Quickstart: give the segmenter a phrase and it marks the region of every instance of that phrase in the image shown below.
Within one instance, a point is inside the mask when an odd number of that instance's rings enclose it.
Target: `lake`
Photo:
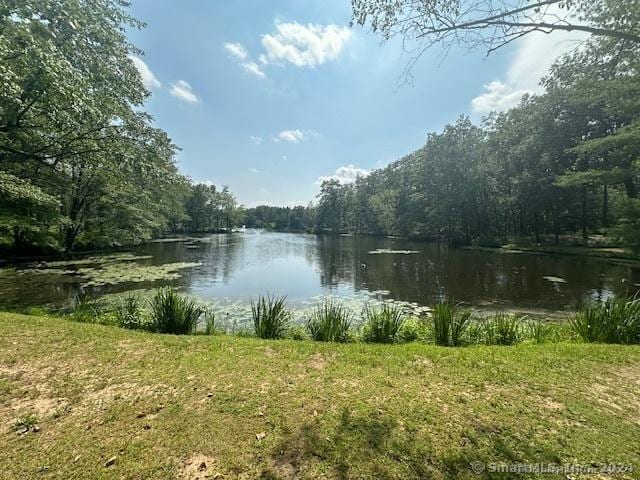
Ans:
[[[247,318],[249,301],[261,294],[287,295],[289,304],[303,311],[327,296],[336,296],[359,307],[368,302],[395,301],[414,307],[426,306],[445,296],[483,309],[508,309],[531,313],[568,311],[587,299],[604,299],[612,295],[622,294],[640,282],[640,269],[593,258],[474,251],[403,239],[360,236],[334,236],[247,231],[239,233],[158,240],[131,249],[126,253],[83,256],[73,260],[31,263],[0,269],[0,308],[19,308],[43,306],[53,309],[63,307],[79,292],[99,296],[171,285],[213,303],[228,317]]]

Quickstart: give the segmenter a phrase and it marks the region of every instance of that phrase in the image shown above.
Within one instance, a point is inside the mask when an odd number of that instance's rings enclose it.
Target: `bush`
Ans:
[[[123,328],[130,329],[140,329],[144,327],[144,322],[142,318],[142,307],[139,295],[129,294],[128,295],[117,300],[114,305],[114,314],[118,325]]]
[[[569,323],[572,330],[586,342],[629,344],[640,344],[640,299],[629,300],[622,298],[611,298],[602,304],[594,303],[583,308],[570,318]]]
[[[294,340],[307,340],[310,338],[308,333],[306,329],[303,325],[295,325],[290,327],[287,333],[287,338]]]
[[[254,324],[255,333],[257,337],[265,339],[276,339],[285,338],[291,317],[291,312],[287,310],[285,305],[286,297],[266,297],[260,296],[257,302],[251,301],[251,307]]]
[[[333,300],[325,300],[322,305],[315,308],[307,322],[307,329],[312,339],[316,341],[326,341],[347,343],[351,339],[350,328],[352,321],[352,314],[345,306],[338,302]]]
[[[435,344],[443,346],[460,346],[463,342],[463,337],[470,323],[472,316],[471,310],[467,309],[461,309],[459,305],[449,301],[444,301],[435,305],[432,315],[432,319]]]
[[[404,321],[398,332],[397,337],[398,341],[402,343],[407,343],[420,340],[425,342],[429,336],[429,328],[425,321],[424,321],[419,318],[409,318]]]
[[[398,339],[398,334],[405,320],[406,315],[404,309],[398,306],[389,304],[384,304],[379,308],[371,307],[367,305],[363,311],[363,315],[364,325],[362,331],[362,340],[368,343],[395,343]]]
[[[163,288],[158,291],[151,300],[150,305],[152,314],[151,325],[152,330],[159,333],[179,334],[184,335],[193,333],[200,317],[203,313],[203,309],[193,300],[179,294],[170,288]]]

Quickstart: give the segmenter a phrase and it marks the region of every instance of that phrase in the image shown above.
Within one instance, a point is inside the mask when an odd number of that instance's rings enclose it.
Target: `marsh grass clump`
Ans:
[[[286,307],[286,297],[272,297],[268,295],[266,297],[260,296],[256,302],[251,301],[251,308],[254,325],[255,335],[260,338],[265,339],[280,339],[285,337],[291,320],[291,313]]]
[[[105,313],[105,306],[103,301],[83,292],[75,294],[72,300],[69,315],[72,320],[81,323],[94,323],[98,322],[99,317]]]
[[[351,311],[341,303],[332,299],[328,299],[314,309],[307,321],[307,329],[312,339],[316,341],[337,342],[346,343],[351,339],[350,328],[352,323],[353,315]]]
[[[395,343],[398,339],[398,335],[406,317],[406,312],[402,307],[395,305],[385,303],[380,307],[365,306],[362,315],[364,322],[362,330],[362,340],[368,343]]]
[[[559,327],[550,323],[537,320],[532,320],[527,323],[525,331],[526,336],[535,343],[539,344],[544,343],[557,341],[559,337]]]
[[[601,343],[632,344],[640,344],[640,299],[611,298],[603,303],[593,303],[584,307],[569,319],[569,325],[576,334],[586,342]]]
[[[212,335],[216,333],[216,318],[215,311],[211,307],[204,309],[204,335]]]
[[[486,319],[480,322],[481,328],[484,334],[484,342],[488,345],[514,345],[520,341],[523,331],[523,319],[514,314],[502,312],[498,312]]]
[[[131,293],[123,297],[117,299],[113,305],[113,311],[118,325],[123,328],[130,329],[139,329],[143,328],[145,323],[142,314],[143,314],[142,303],[139,295]]]
[[[193,333],[200,317],[203,313],[203,308],[198,305],[194,300],[179,294],[174,290],[170,288],[163,288],[158,290],[150,301],[151,315],[151,326],[152,330],[158,333],[163,333],[185,335]]]
[[[463,344],[463,339],[472,319],[472,313],[470,309],[462,309],[459,304],[456,304],[451,301],[442,301],[435,305],[432,313],[432,317],[434,340],[437,345],[446,346],[459,346]]]

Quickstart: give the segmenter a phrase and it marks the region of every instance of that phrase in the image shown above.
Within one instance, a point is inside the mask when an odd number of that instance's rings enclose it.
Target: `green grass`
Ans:
[[[509,476],[474,475],[470,462],[633,463],[635,473],[612,478],[639,478],[640,468],[636,439],[640,438],[640,347],[569,342],[537,344],[529,342],[507,347],[481,346],[447,348],[417,343],[398,345],[343,344],[288,340],[274,341],[228,336],[186,336],[162,335],[49,318],[0,313],[0,479],[144,478],[172,479],[205,463],[208,478],[258,478],[439,479],[514,478]],[[33,427],[36,421],[39,428],[20,434],[12,426]]]

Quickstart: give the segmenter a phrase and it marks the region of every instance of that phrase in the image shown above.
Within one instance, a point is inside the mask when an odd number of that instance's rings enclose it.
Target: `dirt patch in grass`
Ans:
[[[177,478],[181,480],[211,480],[225,477],[224,475],[216,469],[216,460],[212,457],[201,454],[194,454],[182,463],[178,469]]]
[[[324,355],[320,353],[316,353],[309,358],[308,364],[310,367],[316,370],[324,370],[328,364],[328,362]]]

